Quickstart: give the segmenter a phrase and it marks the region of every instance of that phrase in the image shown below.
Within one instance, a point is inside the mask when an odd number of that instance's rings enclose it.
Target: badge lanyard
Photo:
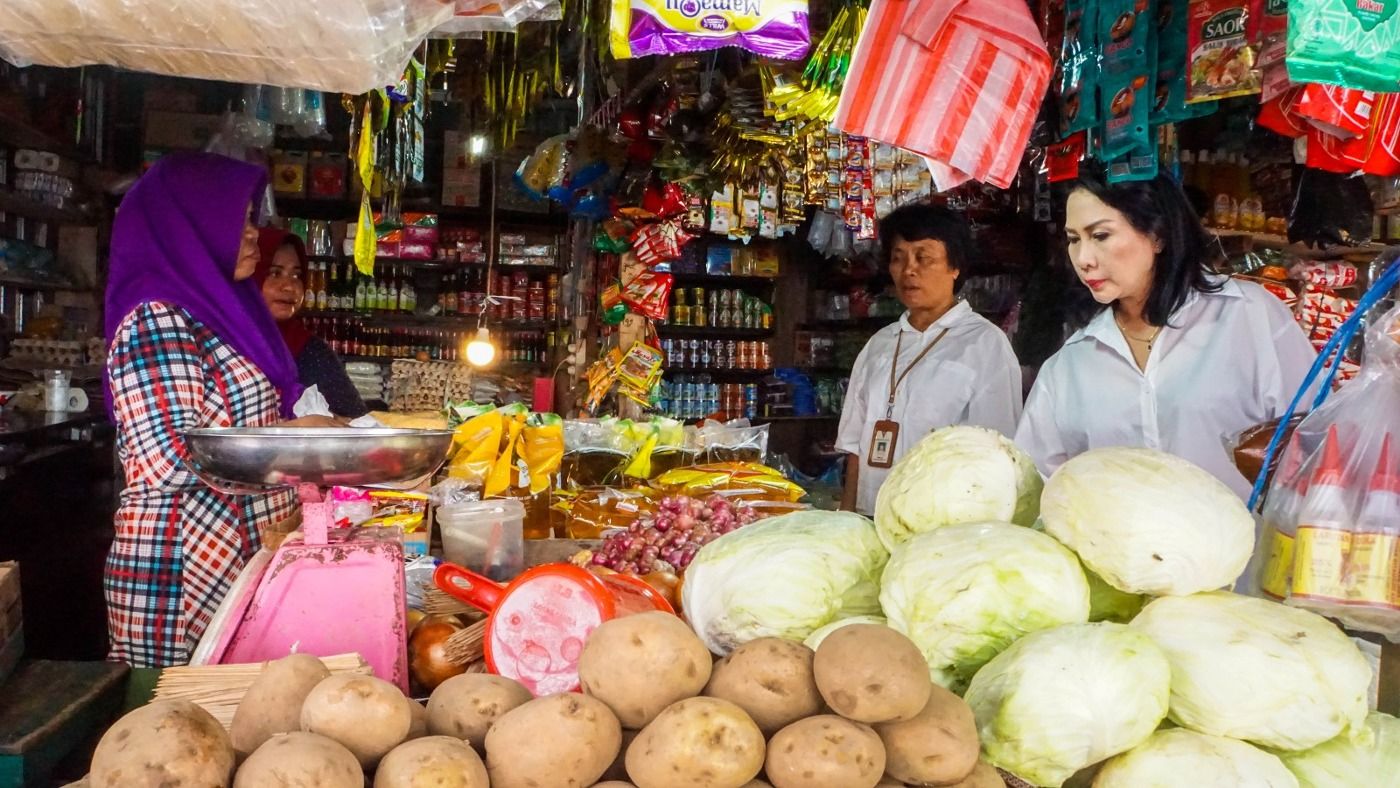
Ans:
[[[902,346],[902,329],[897,336],[896,347],[890,370],[890,385],[885,419],[880,420],[875,423],[867,462],[871,467],[888,468],[892,466],[895,447],[897,443],[900,425],[893,419],[897,390],[899,386],[918,363],[930,353],[948,333],[949,329],[945,328],[935,339],[921,351],[902,373],[896,374],[900,351]]]

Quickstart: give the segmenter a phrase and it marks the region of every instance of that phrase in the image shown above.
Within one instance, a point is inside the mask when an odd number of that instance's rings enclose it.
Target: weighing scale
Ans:
[[[377,676],[408,691],[402,531],[395,527],[333,529],[333,504],[324,497],[329,486],[412,488],[441,467],[451,446],[452,430],[263,427],[194,429],[184,432],[193,471],[209,486],[229,494],[263,494],[295,488],[302,504],[302,530],[289,536],[275,552],[263,549],[249,561],[222,602],[194,654],[192,664],[256,663],[298,652],[324,657],[353,652],[364,657]]]

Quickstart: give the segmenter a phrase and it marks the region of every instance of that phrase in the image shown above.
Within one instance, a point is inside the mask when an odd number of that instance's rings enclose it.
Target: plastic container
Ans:
[[[524,569],[523,527],[526,510],[518,499],[503,498],[478,501],[439,507],[436,511],[436,521],[441,533],[444,555],[448,561],[468,568],[495,581],[510,580]]]

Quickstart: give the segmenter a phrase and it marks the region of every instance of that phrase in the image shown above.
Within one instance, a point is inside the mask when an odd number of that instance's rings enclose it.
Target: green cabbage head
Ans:
[[[1299,782],[1277,756],[1238,740],[1202,734],[1180,728],[1157,731],[1141,745],[1108,761],[1099,772],[1092,788],[1173,788],[1178,785],[1195,788],[1298,788]]]
[[[722,656],[744,643],[762,637],[779,637],[800,642],[827,623],[854,616],[879,615],[879,577],[889,557],[871,521],[855,513],[810,510],[766,519],[725,534],[702,548],[685,572],[682,592],[686,617],[710,650]]]
[[[1185,597],[1160,598],[1147,605],[1130,626],[1147,635],[1165,651],[1172,665],[1171,719],[1181,726],[1208,734],[1239,739],[1278,750],[1302,750],[1314,747],[1349,730],[1360,731],[1365,722],[1372,671],[1368,660],[1354,643],[1328,620],[1311,612],[1229,592],[1215,592]]]
[[[1129,623],[1141,610],[1148,600],[1145,595],[1131,594],[1120,591],[1107,583],[1085,566],[1084,570],[1089,585],[1090,601],[1089,622],[1108,621],[1119,623]]]
[[[1279,753],[1284,763],[1298,779],[1301,788],[1350,788],[1354,786],[1375,786],[1400,784],[1400,720],[1387,714],[1371,712],[1364,723],[1368,733],[1360,736],[1342,736],[1305,751]]]
[[[1254,520],[1240,499],[1229,487],[1186,460],[1152,449],[1119,447],[1094,450],[1077,456],[1061,466],[1046,484],[1040,514],[1046,531],[1076,552],[1088,567],[1115,588],[1130,594],[1182,596],[1231,586],[1247,566],[1254,544]]]
[[[814,652],[825,638],[838,629],[845,626],[855,624],[870,624],[882,626],[888,626],[887,618],[881,616],[857,616],[849,618],[841,619],[826,625],[815,631],[804,640],[804,644]]]
[[[890,626],[910,638],[926,656],[934,682],[960,693],[980,667],[1025,634],[1066,624],[1087,622],[1089,614],[1089,587],[1079,561],[1068,549],[1046,534],[1008,523],[953,524],[912,538],[894,551],[882,577],[880,601]]]
[[[925,437],[897,462],[881,486],[876,500],[875,519],[881,538],[890,550],[915,535],[953,524],[990,521],[1011,522],[1028,527],[1036,520],[1043,482],[1030,457],[996,430],[969,426],[956,426],[938,430]]]
[[[1167,713],[1171,673],[1166,657],[1149,638],[1125,625],[1106,623],[1068,625],[1027,635],[990,661],[973,679],[965,697],[974,712],[987,761],[1034,785],[1058,788],[1079,770],[1131,749],[1148,739]]]

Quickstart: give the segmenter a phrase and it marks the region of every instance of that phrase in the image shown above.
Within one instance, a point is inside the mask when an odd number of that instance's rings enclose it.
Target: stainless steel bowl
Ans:
[[[434,472],[445,461],[454,432],[444,430],[264,427],[260,428],[200,428],[183,433],[191,453],[191,465],[199,476],[219,489],[247,492],[289,487],[304,483],[321,485],[376,486],[422,478]]]

